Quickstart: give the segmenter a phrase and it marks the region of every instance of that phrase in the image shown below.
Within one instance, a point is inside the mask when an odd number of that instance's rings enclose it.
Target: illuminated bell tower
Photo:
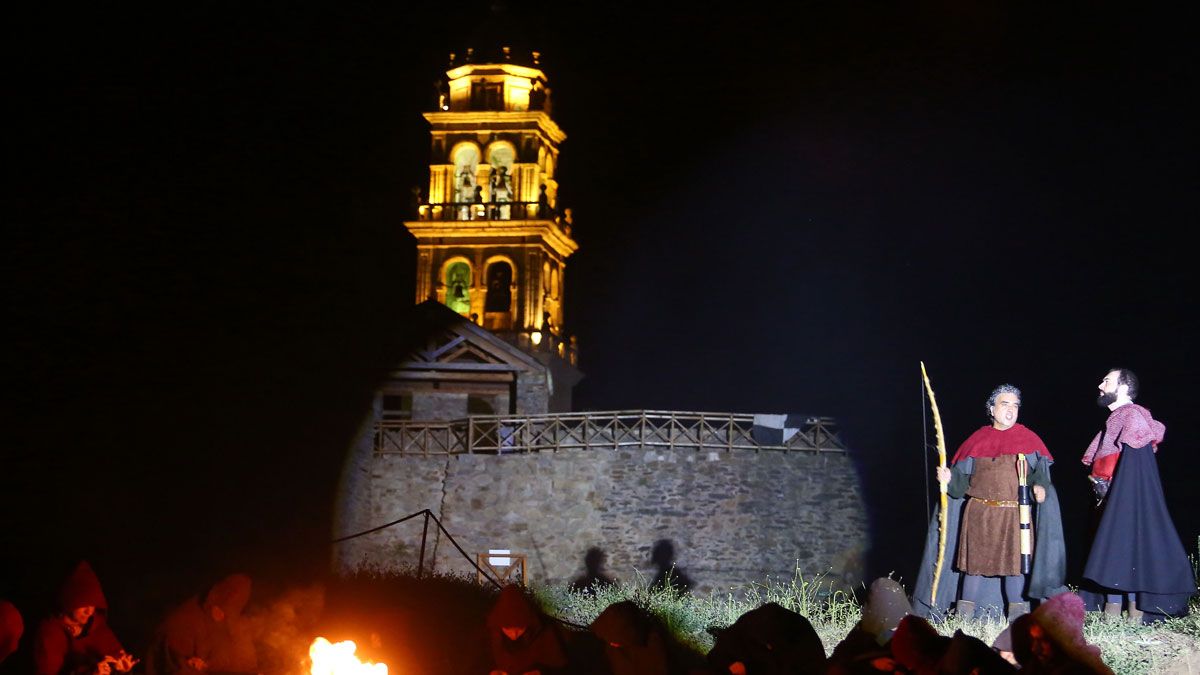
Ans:
[[[429,188],[417,207],[416,220],[404,223],[417,241],[417,256],[416,302],[436,299],[473,322],[527,351],[554,354],[575,365],[574,341],[562,332],[566,259],[579,248],[571,236],[570,210],[559,209],[555,171],[564,134],[551,117],[550,91],[536,51],[524,53],[503,46],[494,53],[468,48],[464,54],[451,54],[445,83],[439,87],[438,109],[423,114],[432,129]]]

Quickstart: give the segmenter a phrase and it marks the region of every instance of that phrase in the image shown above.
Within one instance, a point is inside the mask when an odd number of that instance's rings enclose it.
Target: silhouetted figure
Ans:
[[[822,643],[809,621],[804,617],[775,603],[768,603],[745,613],[732,625],[718,634],[713,648],[708,655],[709,665],[720,673],[741,673],[745,675],[780,674],[823,674],[826,669],[826,657]]]
[[[590,625],[589,630],[604,643],[605,656],[612,675],[668,675],[670,671],[666,644],[661,627],[632,601],[627,600],[609,605]]]
[[[592,547],[587,550],[584,558],[585,574],[571,582],[571,588],[576,591],[594,595],[597,589],[615,583],[614,579],[604,574],[603,569],[606,562],[606,553],[598,547]]]
[[[958,629],[950,640],[944,653],[936,666],[936,674],[941,675],[1013,675],[1019,670],[980,639],[966,634]]]
[[[257,657],[249,627],[242,614],[251,594],[251,578],[243,574],[233,574],[216,583],[202,595],[193,596],[170,612],[159,628],[147,656],[146,671],[148,675],[194,675],[205,672],[238,673],[257,673]]]
[[[656,567],[658,571],[651,585],[652,588],[669,587],[681,592],[689,592],[694,584],[682,569],[675,567],[675,552],[673,542],[667,539],[660,539],[654,545],[651,552],[651,561]]]
[[[510,585],[503,588],[487,617],[486,624],[492,661],[490,675],[522,675],[535,671],[545,675],[553,673],[566,673],[568,663],[565,651],[565,640],[558,625],[551,619],[543,615],[517,585]]]
[[[12,603],[6,600],[0,599],[0,663],[17,650],[20,639],[24,631],[24,623],[20,613]]]
[[[862,611],[862,618],[840,643],[834,649],[829,658],[829,673],[846,673],[859,672],[864,664],[879,658],[891,658],[889,644],[897,626],[904,617],[912,613],[912,608],[902,585],[890,578],[879,578],[872,583]]]
[[[540,81],[534,79],[529,96],[529,110],[534,111],[542,110],[545,106],[546,100],[546,92]]]
[[[42,621],[39,625],[33,641],[33,657],[36,675],[55,675],[89,673],[129,672],[137,661],[126,652],[107,623],[108,605],[97,577],[89,564],[85,560],[77,565],[60,590],[58,597],[58,610],[56,614]]]
[[[937,665],[949,649],[950,639],[939,634],[927,620],[915,615],[908,615],[900,621],[890,643],[891,652],[896,662],[913,673],[935,673]]]

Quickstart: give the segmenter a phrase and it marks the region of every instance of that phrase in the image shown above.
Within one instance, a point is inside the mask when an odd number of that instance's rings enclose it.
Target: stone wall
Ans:
[[[696,590],[725,589],[773,578],[790,579],[797,566],[807,579],[823,574],[827,580],[850,584],[860,583],[868,539],[867,518],[857,476],[848,454],[739,450],[654,449],[576,450],[506,455],[458,455],[448,456],[372,455],[369,443],[360,443],[346,463],[336,537],[375,527],[426,508],[438,515],[449,532],[471,556],[501,547],[526,556],[529,578],[539,582],[565,582],[582,574],[585,551],[594,545],[607,552],[607,573],[620,579],[652,578],[657,571],[650,561],[650,549],[660,538],[673,541],[677,564],[696,584]],[[335,545],[334,564],[342,572],[363,565],[391,568],[417,564],[423,518],[417,519]],[[426,561],[440,571],[474,574],[473,568],[431,522]]]

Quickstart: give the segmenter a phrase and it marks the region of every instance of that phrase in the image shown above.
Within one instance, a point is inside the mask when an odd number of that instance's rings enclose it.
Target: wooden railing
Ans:
[[[795,435],[780,445],[761,445],[753,439],[753,414],[743,414],[664,411],[614,411],[522,416],[475,416],[447,422],[383,421],[376,427],[375,450],[376,454],[405,454],[434,455],[457,454],[499,454],[550,451],[569,449],[611,450],[623,447],[648,447],[701,450],[767,450],[845,453],[846,449],[837,435],[834,419],[825,417],[809,417]]]

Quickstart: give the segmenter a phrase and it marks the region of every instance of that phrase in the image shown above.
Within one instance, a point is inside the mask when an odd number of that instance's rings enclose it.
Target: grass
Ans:
[[[631,583],[619,583],[598,589],[594,595],[556,586],[535,588],[535,593],[546,609],[573,623],[586,625],[611,603],[631,599],[660,618],[674,633],[678,640],[703,653],[712,648],[714,632],[729,625],[742,614],[766,602],[776,602],[805,616],[812,624],[829,654],[861,618],[861,607],[853,595],[835,590],[819,578],[808,581],[797,573],[792,579],[755,584],[742,591],[715,592],[703,597],[650,588],[641,580]],[[1191,656],[1194,669],[1200,655],[1200,599],[1194,598],[1188,616],[1169,620],[1150,626],[1137,626],[1096,613],[1086,614],[1084,634],[1089,643],[1100,647],[1104,661],[1119,675],[1161,672]],[[990,645],[1004,628],[1005,624],[981,620],[960,620],[953,617],[934,627],[948,637],[958,629]]]
[[[483,624],[495,596],[495,589],[477,584],[474,577],[427,573],[422,580],[409,573],[367,571],[328,583],[321,634],[339,633],[362,640],[370,632],[363,623],[384,634],[375,659],[402,666],[393,672],[411,672],[416,663],[443,673],[476,672],[488,662]],[[588,626],[609,604],[630,599],[656,616],[674,637],[676,643],[699,659],[712,647],[714,634],[746,612],[770,601],[804,614],[817,632],[828,655],[861,618],[861,607],[853,594],[835,589],[835,585],[820,578],[808,579],[797,573],[790,579],[769,579],[746,588],[712,592],[703,596],[650,587],[645,579],[617,583],[581,593],[563,585],[534,586],[532,592],[547,613],[580,628]],[[1192,599],[1189,615],[1150,626],[1135,626],[1094,612],[1085,615],[1084,638],[1101,649],[1104,661],[1119,675],[1166,672],[1194,672],[1200,660],[1200,596]],[[934,627],[947,637],[960,629],[990,645],[1004,627],[1002,623],[952,618]]]

